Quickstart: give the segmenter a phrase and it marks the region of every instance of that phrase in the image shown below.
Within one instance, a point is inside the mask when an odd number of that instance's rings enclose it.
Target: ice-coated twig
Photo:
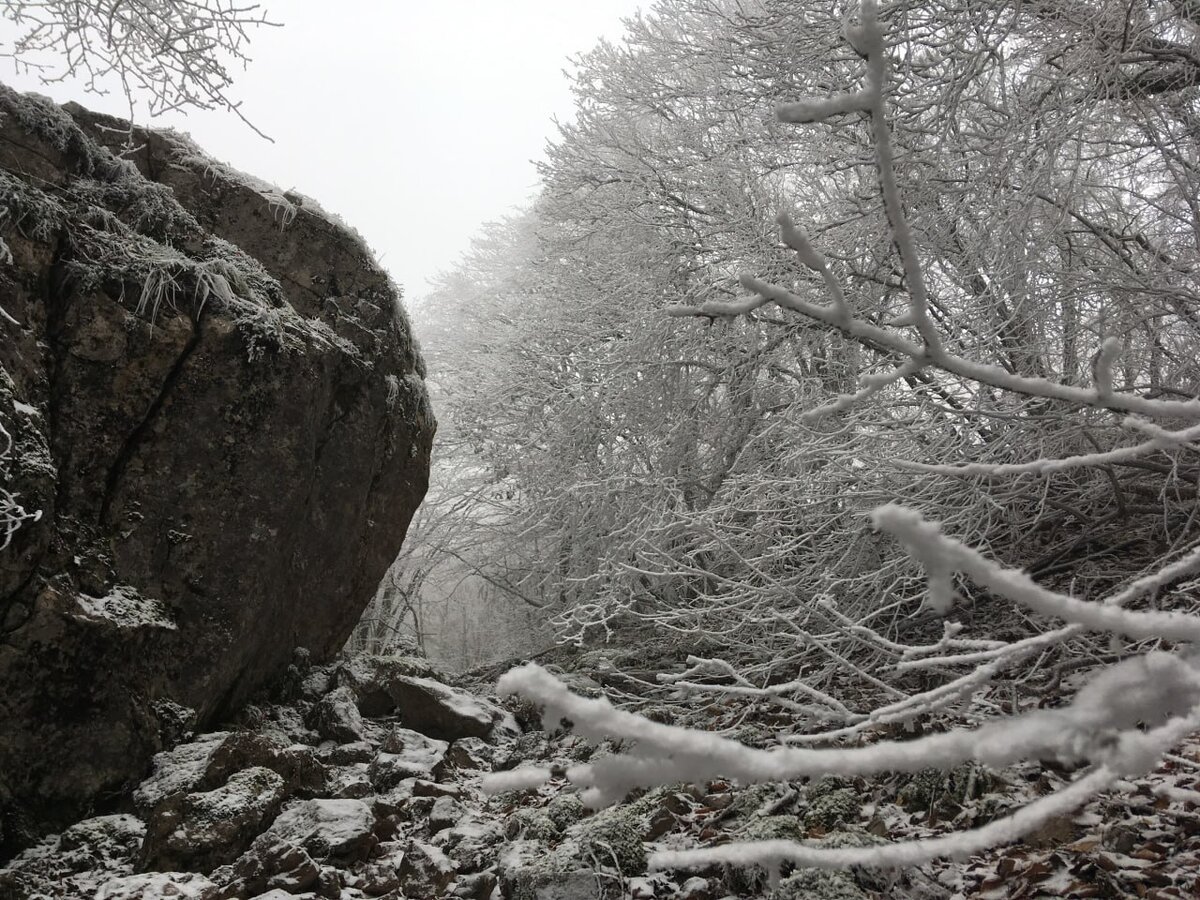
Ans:
[[[1200,425],[1177,431],[1168,431],[1148,423],[1141,423],[1131,417],[1123,422],[1128,427],[1146,430],[1149,426],[1154,429],[1152,439],[1138,444],[1109,451],[1084,454],[1058,459],[1039,459],[1024,463],[997,464],[983,463],[972,463],[945,465],[928,464],[914,461],[896,461],[897,467],[927,473],[966,477],[973,476],[997,477],[1025,474],[1047,474],[1079,468],[1118,464],[1138,459],[1156,451],[1172,449],[1192,441],[1200,440]]]
[[[826,98],[809,98],[780,104],[776,108],[776,116],[779,121],[794,124],[807,124],[822,121],[832,116],[854,112],[869,112],[871,108],[871,93],[865,90],[852,93],[842,93]]]
[[[1161,638],[1173,641],[1200,641],[1200,617],[1169,611],[1129,611],[1107,604],[1088,603],[1044,588],[1021,570],[1006,568],[989,560],[976,550],[942,534],[937,524],[926,520],[917,512],[896,504],[887,504],[873,511],[872,520],[875,527],[898,538],[912,555],[926,565],[930,580],[930,590],[939,592],[931,600],[936,606],[944,602],[948,573],[958,571],[966,573],[978,584],[1039,614],[1056,617],[1093,631],[1114,633],[1135,639]],[[1193,567],[1200,567],[1200,561],[1193,559]]]
[[[1160,652],[1127,660],[1102,671],[1065,708],[1040,710],[990,722],[973,731],[957,730],[900,743],[892,742],[856,748],[758,750],[714,734],[656,723],[613,706],[606,698],[581,698],[551,674],[532,662],[507,672],[497,686],[501,694],[515,693],[545,707],[545,721],[569,720],[580,735],[597,740],[607,737],[634,741],[633,755],[612,756],[567,769],[566,777],[583,790],[583,800],[592,807],[616,803],[632,789],[685,780],[696,782],[721,776],[747,782],[767,782],[829,774],[852,776],[887,771],[914,771],[933,766],[947,769],[972,759],[996,767],[1031,758],[1102,762],[1124,776],[1139,774],[1152,759],[1117,733],[1143,722],[1159,722],[1172,715],[1188,715],[1200,702],[1200,673],[1178,656]],[[538,770],[485,778],[485,790],[496,791],[537,780]]]
[[[1051,820],[1077,808],[1123,779],[1122,766],[1148,772],[1167,750],[1200,728],[1200,717],[1193,712],[1145,733],[1130,731],[1115,737],[1114,765],[1101,764],[1066,787],[982,827],[935,838],[855,848],[822,848],[786,840],[738,843],[689,850],[656,852],[649,857],[650,869],[687,869],[717,864],[777,866],[782,861],[815,868],[846,868],[852,866],[883,868],[919,865],[941,857],[964,858],[1025,836]]]
[[[850,314],[842,286],[829,268],[825,257],[813,247],[804,229],[794,224],[790,216],[785,211],[777,217],[782,239],[796,254],[801,263],[821,276],[832,298],[834,307],[847,320]]]
[[[1152,419],[1177,417],[1195,420],[1200,418],[1200,400],[1152,400],[1124,393],[1115,393],[1105,399],[1097,390],[1053,382],[1047,379],[1019,375],[999,367],[973,361],[941,349],[930,353],[922,346],[888,329],[855,317],[844,323],[834,306],[808,301],[780,287],[749,275],[741,275],[740,282],[753,295],[736,301],[708,301],[698,306],[680,306],[668,308],[666,314],[676,317],[735,317],[773,303],[835,328],[867,345],[875,345],[912,358],[925,357],[926,364],[935,366],[966,380],[1028,396],[1059,400],[1082,406],[1111,409]]]
[[[839,395],[834,401],[806,411],[801,416],[801,421],[816,421],[826,415],[847,410],[874,395],[895,382],[913,375],[923,367],[919,360],[911,359],[892,371],[875,375],[864,375],[859,380],[859,390],[852,394]]]

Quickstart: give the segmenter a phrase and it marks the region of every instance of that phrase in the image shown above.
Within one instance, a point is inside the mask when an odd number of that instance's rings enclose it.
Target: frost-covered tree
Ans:
[[[801,414],[843,435],[842,464],[864,458],[846,512],[870,496],[858,484],[893,485],[894,496],[871,509],[868,523],[880,537],[876,567],[896,574],[887,589],[859,597],[815,592],[784,615],[779,576],[746,559],[735,585],[760,618],[735,615],[742,627],[776,633],[879,689],[853,706],[803,670],[786,682],[756,682],[724,660],[692,658],[689,671],[659,675],[676,689],[754,698],[779,705],[806,726],[777,735],[789,748],[760,751],[712,734],[659,724],[576,695],[533,664],[511,672],[500,685],[545,705],[547,721],[571,720],[583,734],[633,740],[634,752],[574,767],[567,774],[592,804],[616,801],[632,788],[722,776],[753,782],[831,774],[858,775],[977,761],[992,765],[1049,757],[1088,767],[1064,788],[971,832],[875,848],[829,849],[780,840],[656,854],[651,866],[674,868],[727,863],[906,866],[944,854],[965,855],[1019,837],[1103,790],[1151,769],[1166,750],[1200,727],[1200,676],[1192,656],[1174,649],[1200,638],[1194,595],[1200,548],[1185,501],[1180,518],[1172,516],[1175,485],[1200,433],[1200,408],[1188,358],[1165,385],[1155,351],[1139,353],[1143,328],[1154,347],[1195,347],[1188,307],[1191,269],[1175,265],[1195,250],[1170,221],[1154,223],[1175,197],[1157,141],[1126,158],[1146,109],[1124,105],[1193,85],[1185,80],[1147,90],[1120,70],[1096,85],[1097,54],[1074,94],[1058,142],[1075,149],[1064,168],[1084,182],[1043,202],[1061,212],[1044,227],[1077,236],[1076,224],[1140,275],[1134,304],[1121,267],[1082,298],[1073,295],[1074,274],[1045,248],[1041,229],[1027,236],[1004,217],[1010,194],[1027,200],[1029,174],[1010,167],[990,208],[977,213],[981,228],[1006,229],[1018,248],[978,246],[977,281],[954,279],[958,243],[938,210],[937,153],[916,163],[924,132],[904,142],[905,113],[923,112],[920,75],[936,71],[938,46],[952,59],[970,55],[969,37],[938,19],[914,41],[904,8],[879,9],[871,0],[844,14],[841,32],[861,71],[841,89],[777,106],[781,123],[862,131],[865,154],[850,162],[875,172],[870,192],[852,199],[864,217],[874,203],[883,240],[870,248],[884,293],[823,246],[824,236],[780,215],[781,237],[805,276],[788,286],[750,274],[740,278],[748,296],[671,309],[684,317],[739,318],[776,308],[857,343],[858,385]],[[1004,565],[994,557],[1013,552],[974,510],[986,502],[1000,515],[1022,477],[1040,478],[1040,494],[1012,517],[1027,524],[1066,504],[1085,533],[1100,533],[1093,517],[1075,510],[1093,473],[1109,483],[1107,498],[1141,546],[1097,579],[1054,590],[1055,573]],[[1087,684],[1060,708],[1032,710],[997,719],[987,693],[1001,673],[1020,665],[1028,672],[1087,634],[1117,645],[1083,647]],[[970,81],[987,86],[987,64],[1000,65],[1001,100],[1037,78],[1039,57],[1026,29],[1011,29],[987,45],[988,63],[977,59]],[[974,725],[903,742],[814,749],[797,745],[833,742],[954,706]],[[888,558],[914,565],[921,581],[914,596],[945,623],[940,636],[927,644],[905,640],[875,621],[874,611],[904,604],[911,577]],[[1024,634],[966,633],[956,617],[973,596],[1001,609],[1025,609]],[[1171,6],[1143,21],[1123,6],[1129,44],[1174,39],[1188,23]],[[1060,371],[1043,351],[1066,339],[1062,319],[1095,350],[1082,378],[1065,351]],[[1126,499],[1133,484],[1155,493],[1166,535],[1140,521]],[[877,477],[888,461],[871,450],[875,442],[905,456],[890,462],[915,485]],[[551,774],[537,770],[492,777],[494,788],[526,786]],[[1064,175],[1060,155],[1040,161],[1035,191]],[[934,492],[941,479],[987,480],[966,494]],[[901,679],[918,670],[935,684],[913,692]],[[1103,7],[1089,9],[1088,28],[1111,28]],[[732,593],[710,592],[702,603],[717,606]],[[1052,493],[1052,475],[1079,476]],[[808,213],[829,234],[826,209]],[[969,131],[987,135],[982,112]],[[1109,224],[1132,208],[1140,219]],[[939,524],[923,508],[950,513]],[[1068,301],[1077,305],[1074,319],[1061,313]],[[1095,261],[1104,253],[1083,238]],[[1068,556],[1078,572],[1088,561]],[[1011,51],[1024,65],[1006,66]],[[942,151],[954,135],[928,149]]]
[[[6,0],[0,3],[0,13],[16,28],[16,36],[2,51],[22,70],[36,73],[45,84],[79,77],[87,91],[104,94],[117,85],[125,94],[132,118],[137,100],[146,101],[151,116],[175,110],[224,108],[246,121],[230,91],[233,80],[230,64],[246,64],[249,33],[257,27],[272,24],[260,4],[215,0]]]

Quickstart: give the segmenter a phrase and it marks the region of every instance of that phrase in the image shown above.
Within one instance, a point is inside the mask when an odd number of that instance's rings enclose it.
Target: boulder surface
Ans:
[[[274,188],[211,160],[183,135],[148,130],[0,86],[0,496],[6,525],[21,520],[0,555],[0,861],[49,825],[71,822],[146,775],[151,757],[179,738],[182,721],[202,729],[227,716],[286,670],[299,646],[320,662],[339,650],[394,557],[426,488],[434,421],[425,390],[422,365],[395,288],[358,235],[309,200]]]

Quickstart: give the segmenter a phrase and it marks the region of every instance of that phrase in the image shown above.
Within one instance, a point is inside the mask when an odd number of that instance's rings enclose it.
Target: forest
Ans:
[[[494,642],[498,608],[512,610],[509,639],[525,653],[552,639],[590,645],[642,637],[697,645],[693,674],[826,722],[884,698],[907,700],[951,679],[991,683],[1017,700],[1053,695],[1067,679],[1157,646],[1157,637],[1051,627],[1055,611],[978,572],[989,563],[1025,573],[1023,592],[1062,593],[1091,608],[1127,590],[1134,609],[1191,611],[1195,586],[1187,576],[1196,539],[1197,294],[1192,275],[1199,233],[1191,9],[1173,4],[889,4],[878,13],[886,68],[836,4],[667,2],[630,22],[626,39],[581,57],[574,82],[579,112],[548,149],[539,199],[526,211],[483,228],[471,251],[414,313],[441,422],[431,491],[378,613],[378,642],[394,629],[416,631],[472,595],[487,608],[486,639]],[[911,528],[870,518],[888,503],[939,525],[946,550],[925,546]],[[468,664],[480,640],[445,621],[430,640]],[[942,555],[959,542],[979,552],[972,569]]]
[[[1189,3],[917,3],[861,4],[664,0],[629,23],[626,38],[581,56],[574,79],[577,115],[548,147],[539,197],[527,210],[482,229],[471,251],[414,313],[441,422],[432,488],[401,560],[359,631],[367,642],[404,630],[464,666],[565,641],[612,670],[605,691],[639,708],[662,702],[704,711],[730,699],[779,723],[771,739],[794,748],[936,721],[975,725],[1026,710],[1060,707],[1083,684],[1101,719],[1136,695],[1136,709],[1184,712],[1194,688],[1144,693],[1196,629],[1198,330],[1197,12]],[[983,727],[978,753],[1030,756],[1018,738]],[[496,648],[499,610],[508,609],[505,643]],[[624,789],[661,776],[630,773]]]

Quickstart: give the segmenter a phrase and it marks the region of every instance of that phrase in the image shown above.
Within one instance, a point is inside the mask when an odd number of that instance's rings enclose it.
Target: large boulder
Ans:
[[[426,486],[434,422],[422,380],[422,367],[395,288],[358,236],[311,202],[224,168],[179,134],[146,130],[0,86],[0,449],[0,502],[7,522],[23,519],[0,557],[0,861],[46,826],[65,823],[142,777],[153,754],[178,737],[178,710],[191,710],[203,730],[285,671],[296,646],[326,660],[342,645],[399,547]]]

